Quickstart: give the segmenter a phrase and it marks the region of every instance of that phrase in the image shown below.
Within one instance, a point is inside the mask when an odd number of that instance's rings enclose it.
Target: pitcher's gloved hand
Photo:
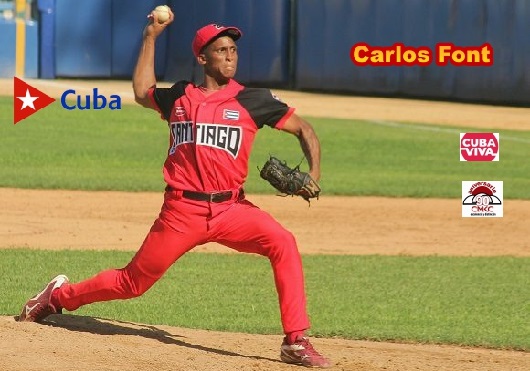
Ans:
[[[302,197],[305,200],[309,202],[311,198],[316,198],[318,199],[321,189],[315,180],[306,172],[300,171],[299,166],[291,168],[283,161],[281,161],[275,157],[271,156],[260,171],[260,176],[271,184],[277,190],[287,195],[294,195]]]

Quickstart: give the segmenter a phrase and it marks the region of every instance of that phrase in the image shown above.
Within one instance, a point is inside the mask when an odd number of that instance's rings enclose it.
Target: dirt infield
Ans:
[[[249,199],[272,214],[298,237],[301,253],[490,256],[499,255],[530,256],[530,242],[527,231],[530,212],[530,201],[512,201],[503,219],[462,219],[459,200],[434,200],[346,197],[324,197],[309,208],[300,199],[283,199],[273,196],[250,195]],[[226,333],[129,323],[72,315],[52,316],[46,325],[17,323],[12,316],[0,316],[0,370],[121,370],[292,370],[300,368],[279,363],[278,356],[281,335],[272,336]],[[136,250],[161,207],[162,193],[131,193],[0,189],[1,218],[0,231],[0,248],[11,247]],[[277,92],[282,99],[296,107],[301,115],[429,123],[443,125],[530,130],[530,109],[391,99],[345,97],[289,92]],[[315,346],[335,361],[337,370],[530,370],[530,353],[436,345],[383,343],[334,339],[314,339]],[[131,100],[130,82],[78,81],[40,81],[27,79],[27,82],[56,97],[69,86],[83,93],[96,86],[110,94],[120,94],[124,100]],[[0,80],[0,94],[12,95],[12,80]],[[198,251],[229,251],[216,245],[199,246]],[[18,125],[31,125],[29,121]]]
[[[461,206],[459,200],[423,199],[400,199],[376,197],[325,197],[313,202],[310,208],[300,198],[281,198],[276,196],[248,195],[248,199],[271,214],[296,235],[302,254],[349,254],[493,256],[497,255],[530,256],[530,242],[527,236],[527,223],[530,218],[530,201],[515,201],[510,203],[509,213],[503,218],[485,219],[461,218]],[[108,249],[137,250],[159,211],[162,201],[162,193],[89,192],[81,191],[25,190],[0,188],[0,203],[6,206],[2,213],[3,222],[0,226],[1,246],[26,247],[52,249]],[[213,243],[198,247],[195,251],[231,252],[228,248]]]

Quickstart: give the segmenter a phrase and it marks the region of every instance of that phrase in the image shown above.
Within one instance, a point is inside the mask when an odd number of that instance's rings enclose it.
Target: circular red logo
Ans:
[[[461,156],[467,161],[493,161],[497,157],[499,150],[499,143],[497,138],[494,133],[466,133],[461,137],[460,144],[460,148]]]

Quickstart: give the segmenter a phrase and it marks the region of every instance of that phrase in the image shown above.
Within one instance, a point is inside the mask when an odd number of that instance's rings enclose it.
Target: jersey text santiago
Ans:
[[[170,130],[170,139],[168,155],[164,165],[164,178],[167,184],[176,189],[208,192],[239,189],[243,184],[248,173],[248,159],[257,130],[266,125],[280,130],[286,120],[290,117],[294,110],[274,97],[269,89],[246,88],[232,79],[225,88],[207,96],[194,84],[184,81],[179,81],[170,88],[154,88],[149,91],[150,96],[163,117],[168,123]]]

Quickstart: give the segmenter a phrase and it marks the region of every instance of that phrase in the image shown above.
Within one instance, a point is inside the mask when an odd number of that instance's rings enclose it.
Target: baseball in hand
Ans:
[[[169,10],[170,8],[166,5],[159,5],[161,6],[157,6],[154,10],[156,12],[158,20],[159,23],[163,23],[167,21],[170,17]]]

